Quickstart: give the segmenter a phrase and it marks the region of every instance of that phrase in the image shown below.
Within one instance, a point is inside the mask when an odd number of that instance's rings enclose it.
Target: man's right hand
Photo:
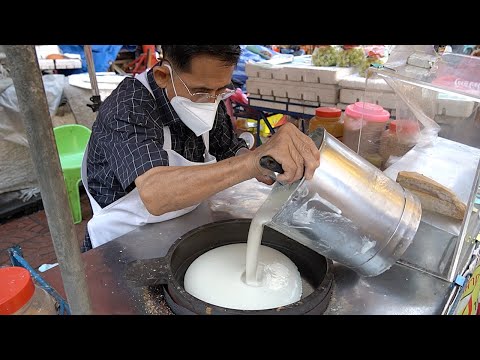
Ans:
[[[276,178],[281,182],[290,184],[300,179],[304,176],[308,181],[312,178],[315,171],[320,163],[320,154],[313,140],[303,133],[291,123],[287,123],[278,129],[276,133],[272,135],[269,141],[257,148],[250,154],[252,165],[253,177],[260,178],[268,175],[270,171],[260,166],[260,159],[264,156],[270,156],[283,166],[284,173]]]

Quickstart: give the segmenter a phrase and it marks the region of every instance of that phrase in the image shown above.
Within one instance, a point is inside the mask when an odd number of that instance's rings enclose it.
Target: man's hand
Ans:
[[[260,175],[262,176],[257,176],[256,178],[258,181],[268,185],[272,185],[275,182],[273,178],[274,178],[267,175]]]
[[[287,123],[281,127],[277,131],[267,142],[256,149],[249,155],[251,159],[254,176],[258,180],[267,184],[272,184],[273,180],[268,176],[270,171],[261,167],[259,162],[262,157],[268,155],[275,159],[282,167],[285,172],[277,177],[279,181],[290,184],[304,176],[308,181],[312,178],[315,171],[320,163],[320,154],[314,142],[291,123]]]
[[[258,181],[268,185],[272,185],[275,182],[273,178],[274,178],[274,173],[270,171],[269,173],[272,175],[268,176],[270,175],[264,175],[262,174],[255,177]],[[247,154],[251,154],[251,150],[250,150],[246,148],[241,148],[237,151],[236,156],[239,156]]]

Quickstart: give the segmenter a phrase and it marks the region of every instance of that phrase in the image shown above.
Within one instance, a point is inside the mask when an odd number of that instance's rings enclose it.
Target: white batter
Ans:
[[[184,287],[187,292],[201,300],[216,305],[232,309],[247,310],[258,310],[269,309],[287,305],[300,300],[302,292],[302,283],[299,271],[294,263],[282,253],[274,249],[261,245],[258,250],[257,282],[255,286],[247,285],[245,277],[247,244],[241,243],[219,247],[205,253],[196,259],[187,270],[184,279]]]
[[[286,186],[279,186],[275,185],[270,194],[262,205],[257,211],[251,222],[248,235],[246,258],[246,283],[252,286],[256,286],[259,280],[257,277],[257,255],[263,235],[263,231],[265,224],[268,224],[285,203],[291,194],[290,189]]]

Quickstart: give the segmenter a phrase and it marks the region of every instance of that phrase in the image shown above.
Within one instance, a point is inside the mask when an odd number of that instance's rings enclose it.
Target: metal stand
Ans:
[[[94,103],[86,105],[91,108],[93,112],[96,112],[99,108],[102,102],[99,93],[98,83],[97,82],[93,57],[91,47],[90,45],[84,45],[84,49],[90,81],[93,92],[93,96],[89,99]]]
[[[257,121],[257,127],[256,131],[257,141],[258,146],[262,144],[260,133],[260,121],[263,120],[270,131],[272,135],[275,134],[275,130],[270,123],[263,111],[258,110],[251,106],[246,104],[236,104],[232,103],[234,110],[234,117],[242,117],[249,118],[253,119]]]

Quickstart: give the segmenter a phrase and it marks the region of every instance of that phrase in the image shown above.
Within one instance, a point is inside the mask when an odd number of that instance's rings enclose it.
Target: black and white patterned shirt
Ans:
[[[166,96],[164,89],[157,86],[151,69],[147,74],[147,78],[154,95],[154,98],[141,82],[130,77],[123,80],[101,106],[93,126],[88,148],[87,176],[90,193],[102,208],[121,198],[135,188],[134,180],[153,167],[169,165],[167,152],[163,148],[163,126],[169,126],[172,140],[172,149],[188,160],[194,162],[203,162],[205,147],[201,136],[197,137],[179,118]],[[227,113],[225,105],[221,101],[214,124],[210,134],[210,152],[219,161],[234,156],[239,149],[246,146],[245,141],[236,137],[230,118]]]

